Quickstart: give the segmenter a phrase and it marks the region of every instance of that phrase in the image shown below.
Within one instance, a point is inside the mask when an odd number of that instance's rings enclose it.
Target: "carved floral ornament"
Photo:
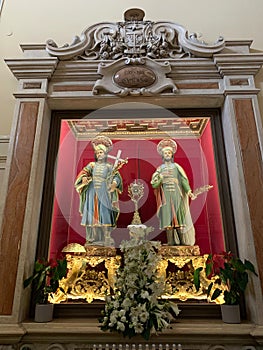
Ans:
[[[53,40],[47,40],[46,49],[49,54],[61,60],[73,60],[99,61],[98,72],[103,77],[97,81],[93,89],[94,94],[108,92],[122,96],[131,95],[150,95],[159,93],[165,90],[170,90],[174,94],[177,89],[172,80],[165,76],[171,71],[169,59],[181,59],[188,57],[208,58],[221,51],[226,44],[221,36],[212,46],[198,39],[196,33],[190,34],[183,26],[170,22],[162,22],[144,21],[144,11],[140,9],[128,9],[124,15],[124,21],[115,23],[105,22],[96,24],[85,29],[80,36],[76,36],[71,44],[66,44],[59,48]],[[158,64],[156,60],[163,60]]]

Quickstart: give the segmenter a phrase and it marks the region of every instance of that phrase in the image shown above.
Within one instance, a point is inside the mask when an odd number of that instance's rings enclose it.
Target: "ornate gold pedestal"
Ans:
[[[66,247],[63,252],[67,252],[68,272],[67,277],[60,281],[60,287],[66,292],[64,293],[58,289],[50,301],[54,303],[59,303],[68,300],[84,300],[89,303],[95,299],[104,300],[106,295],[111,294],[115,281],[116,271],[120,265],[121,257],[116,255],[116,249],[111,247],[89,246],[86,251],[84,247],[78,245],[77,249],[71,245],[71,247]]]
[[[204,272],[201,279],[202,286],[197,293],[193,281],[193,276],[194,270],[198,267],[204,267],[207,256],[200,256],[200,251],[199,246],[162,246],[158,252],[163,256],[159,264],[158,269],[160,278],[165,281],[165,293],[162,298],[173,299],[178,299],[182,301],[190,299],[207,299],[206,294],[204,291],[210,283],[206,278]]]
[[[58,290],[50,301],[54,303],[59,303],[65,301],[80,300],[84,300],[89,303],[95,300],[105,300],[105,295],[109,295],[113,292],[116,274],[116,272],[121,262],[121,256],[116,255],[116,249],[112,247],[90,246],[84,247],[78,244],[72,244],[66,247],[62,250],[67,253],[68,269],[68,276],[60,282],[60,286],[65,292]],[[208,255],[200,256],[200,251],[198,246],[164,246],[160,248],[159,253],[161,257],[158,268],[158,276],[165,284],[165,293],[162,297],[168,299],[177,299],[184,301],[191,299],[199,300],[203,299],[207,299],[206,291],[211,281],[206,278],[205,271],[205,262]],[[200,290],[197,292],[193,283],[193,276],[194,270],[199,267],[204,267],[200,274]]]

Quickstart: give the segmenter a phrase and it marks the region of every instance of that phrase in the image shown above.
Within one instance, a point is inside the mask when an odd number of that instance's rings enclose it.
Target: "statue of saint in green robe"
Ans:
[[[158,144],[157,148],[163,159],[163,164],[158,167],[152,176],[151,183],[154,189],[157,203],[157,215],[159,219],[160,229],[165,229],[167,234],[167,241],[168,245],[195,245],[195,231],[190,212],[189,203],[189,197],[193,199],[197,198],[193,194],[186,174],[183,168],[178,164],[173,161],[174,154],[176,150],[176,144],[173,140],[165,139]]]

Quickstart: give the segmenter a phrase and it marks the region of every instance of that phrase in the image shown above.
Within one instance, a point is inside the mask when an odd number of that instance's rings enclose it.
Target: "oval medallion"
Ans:
[[[132,66],[130,67],[126,67],[119,70],[119,71],[115,73],[114,78],[115,83],[122,87],[133,88],[139,88],[146,87],[151,85],[155,82],[156,78],[156,77],[153,71],[147,68],[143,67]]]

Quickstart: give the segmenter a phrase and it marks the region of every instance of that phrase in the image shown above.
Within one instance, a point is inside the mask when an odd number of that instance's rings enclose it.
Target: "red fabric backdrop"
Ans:
[[[214,186],[209,192],[199,195],[197,199],[191,202],[190,208],[196,232],[196,244],[200,246],[201,254],[220,251],[224,250],[224,242],[219,198],[218,193],[217,179],[211,131],[209,122],[204,132],[200,139],[193,138],[181,139],[176,140],[178,146],[174,161],[182,166],[187,174],[193,190],[203,185],[210,184]],[[68,125],[68,121],[62,121],[61,126],[60,145],[58,153],[56,167],[54,171],[55,191],[50,242],[50,257],[55,257],[68,244],[73,242],[83,244],[85,243],[85,228],[80,225],[80,216],[78,211],[79,199],[74,187],[74,182],[77,175],[86,164],[94,160],[94,153],[90,141],[80,141],[75,138]],[[160,240],[164,243],[166,242],[165,233],[159,230],[159,224],[156,215],[156,204],[154,194],[150,184],[151,177],[157,166],[161,164],[162,160],[156,149],[156,145],[161,140],[153,139],[142,139],[113,140],[113,148],[109,154],[116,155],[118,150],[122,150],[121,157],[128,158],[128,163],[121,168],[120,172],[123,179],[123,192],[120,196],[120,214],[117,227],[112,233],[117,248],[123,239],[130,239],[127,227],[132,221],[134,210],[134,205],[128,194],[128,186],[136,179],[144,184],[144,195],[139,204],[139,212],[143,224],[154,227],[154,231],[150,234],[149,239]]]

